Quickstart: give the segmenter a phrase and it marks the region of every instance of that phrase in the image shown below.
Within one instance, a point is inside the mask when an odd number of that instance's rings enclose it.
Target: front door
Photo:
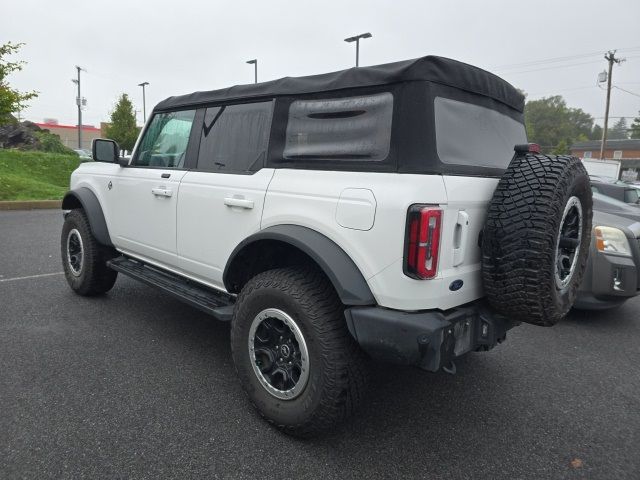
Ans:
[[[180,182],[186,173],[185,164],[195,114],[195,110],[161,113],[154,115],[137,147],[130,165],[122,168],[115,173],[109,193],[113,207],[110,212],[110,224],[112,240],[116,247],[127,254],[170,267],[176,267],[176,212]]]

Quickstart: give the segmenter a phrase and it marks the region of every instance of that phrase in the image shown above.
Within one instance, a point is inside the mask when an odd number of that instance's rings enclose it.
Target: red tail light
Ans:
[[[414,205],[409,208],[407,219],[405,241],[404,272],[407,276],[417,279],[433,279],[437,274],[442,218],[442,210],[436,207],[421,205]]]

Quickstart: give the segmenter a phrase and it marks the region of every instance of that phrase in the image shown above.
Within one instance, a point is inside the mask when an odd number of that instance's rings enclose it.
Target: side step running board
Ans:
[[[154,287],[158,288],[171,295],[213,316],[222,321],[230,321],[232,316],[235,301],[235,297],[220,291],[204,286],[173,273],[126,257],[122,256],[107,261],[107,266],[121,273]]]

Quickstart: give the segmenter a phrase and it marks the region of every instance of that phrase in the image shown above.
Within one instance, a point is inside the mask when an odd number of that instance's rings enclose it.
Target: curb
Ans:
[[[60,209],[62,204],[61,200],[37,200],[35,201],[0,201],[0,211],[5,210],[22,210],[45,209]]]

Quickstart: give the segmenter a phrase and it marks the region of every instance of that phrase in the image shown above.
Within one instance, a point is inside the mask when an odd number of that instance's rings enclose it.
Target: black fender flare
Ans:
[[[113,247],[102,208],[97,196],[88,187],[80,187],[66,193],[62,201],[62,209],[67,211],[78,207],[78,202],[86,214],[93,234],[98,243],[106,246]]]
[[[344,305],[375,305],[376,301],[364,277],[356,265],[346,252],[335,242],[319,232],[303,226],[286,224],[269,227],[244,239],[232,252],[226,264],[223,275],[223,282],[229,292],[231,287],[228,281],[230,270],[237,255],[244,249],[255,242],[263,240],[274,240],[286,243],[300,250],[310,257],[328,277]]]

